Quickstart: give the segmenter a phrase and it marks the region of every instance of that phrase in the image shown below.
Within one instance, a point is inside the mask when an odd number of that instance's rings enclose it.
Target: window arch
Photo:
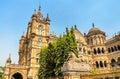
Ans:
[[[94,49],[94,54],[98,53],[97,52],[95,48]]]
[[[102,49],[102,53],[106,52],[105,51],[103,47]]]
[[[120,49],[120,45],[117,45],[118,49],[119,51]]]
[[[103,44],[104,43],[103,40],[103,36],[101,36],[101,43]]]
[[[101,41],[99,35],[98,38],[98,44],[101,44]]]
[[[120,57],[118,57],[117,62],[117,63],[120,67]]]
[[[111,49],[109,47],[108,50],[109,54],[111,51]]]
[[[117,47],[115,46],[114,45],[114,50],[117,51]]]
[[[93,46],[93,39],[91,37],[90,42]]]
[[[98,50],[98,54],[102,53],[101,52],[99,47]]]
[[[40,53],[39,53],[37,54],[36,55],[36,63],[38,66],[39,62],[39,59]]]
[[[111,59],[111,66],[114,67],[116,66],[116,62],[115,59]]]
[[[42,38],[39,38],[38,41],[38,47],[41,47],[42,45]]]
[[[90,55],[90,50],[88,50],[88,54]]]
[[[103,67],[103,64],[101,60],[100,63],[100,67]]]
[[[99,64],[97,60],[96,63],[96,68],[99,68]]]
[[[83,47],[83,52],[86,53],[86,49],[84,48]]]
[[[107,63],[108,62],[104,61],[104,66],[107,67]]]
[[[114,48],[112,47],[111,46],[111,51],[114,52]]]
[[[97,44],[97,41],[95,36],[94,39],[94,44]]]

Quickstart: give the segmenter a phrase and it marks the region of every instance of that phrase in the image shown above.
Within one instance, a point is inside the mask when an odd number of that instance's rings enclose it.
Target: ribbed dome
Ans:
[[[95,27],[94,27],[90,29],[88,33],[94,32],[97,31],[101,31],[101,30]]]
[[[89,31],[87,35],[89,36],[92,35],[97,34],[101,34],[105,35],[105,33],[98,28],[94,26],[94,23],[93,26]]]

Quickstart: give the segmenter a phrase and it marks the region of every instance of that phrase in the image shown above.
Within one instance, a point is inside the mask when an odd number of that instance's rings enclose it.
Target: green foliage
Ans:
[[[58,39],[51,43],[46,47],[41,49],[41,51],[39,61],[39,66],[40,64],[38,75],[39,79],[44,79],[46,77],[53,77],[58,76],[61,71],[61,67],[63,66],[64,62],[68,61],[69,59],[69,54],[71,51],[78,57],[77,45],[76,42],[74,33],[74,29],[73,26],[69,32],[68,28],[66,28],[66,35],[61,36],[63,35],[61,35]]]
[[[91,70],[91,73],[96,74],[101,74],[100,70],[93,69],[95,70]]]
[[[5,68],[5,67],[0,66],[0,79],[3,79],[3,72]]]

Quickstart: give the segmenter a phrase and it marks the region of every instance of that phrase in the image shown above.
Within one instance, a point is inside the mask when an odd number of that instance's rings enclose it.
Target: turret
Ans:
[[[6,66],[10,65],[12,61],[11,62],[11,57],[9,53],[9,56],[6,62]]]
[[[94,23],[92,23],[92,27],[89,31],[87,35],[87,40],[89,45],[99,45],[97,44],[101,45],[99,44],[104,44],[106,40],[105,37],[105,32],[101,31],[99,28],[95,27]]]
[[[46,22],[48,22],[50,25],[50,19],[48,14],[47,13]]]
[[[41,7],[39,5],[39,8],[37,14],[38,19],[43,20],[43,16],[41,11]]]

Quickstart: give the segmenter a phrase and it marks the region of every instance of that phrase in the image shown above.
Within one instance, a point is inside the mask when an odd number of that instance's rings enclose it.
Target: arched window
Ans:
[[[114,45],[114,50],[117,51],[117,47],[115,46]]]
[[[93,39],[91,38],[90,42],[91,41],[90,43],[93,45]]]
[[[119,51],[120,49],[120,45],[117,45],[118,49]]]
[[[42,39],[40,37],[38,40],[38,47],[41,47],[42,45]]]
[[[104,66],[107,67],[107,63],[108,62],[104,61]]]
[[[98,53],[97,52],[95,48],[94,49],[94,54]]]
[[[114,52],[114,48],[112,47],[111,46],[111,51]]]
[[[79,48],[79,50],[80,52],[82,48]]]
[[[40,53],[39,53],[37,54],[36,55],[36,63],[38,66],[39,62],[39,59]]]
[[[90,55],[90,50],[88,50],[88,54]]]
[[[99,68],[99,65],[97,60],[96,63],[96,68]]]
[[[117,76],[113,79],[119,79],[119,76]]]
[[[109,47],[108,50],[109,54],[111,51]]]
[[[102,49],[102,53],[106,52],[105,51],[103,47]]]
[[[98,50],[98,54],[102,53],[101,52],[99,47]]]
[[[86,53],[85,47],[84,49],[83,47],[83,52]]]
[[[101,60],[100,63],[100,67],[103,67],[103,64]]]
[[[118,57],[117,62],[117,63],[120,67],[120,57]]]
[[[98,44],[101,44],[101,41],[99,35],[98,38]]]
[[[114,67],[116,66],[116,62],[115,59],[111,59],[111,66]]]
[[[103,36],[101,36],[101,42],[103,45]]]
[[[97,44],[97,41],[95,36],[94,39],[94,44]]]

